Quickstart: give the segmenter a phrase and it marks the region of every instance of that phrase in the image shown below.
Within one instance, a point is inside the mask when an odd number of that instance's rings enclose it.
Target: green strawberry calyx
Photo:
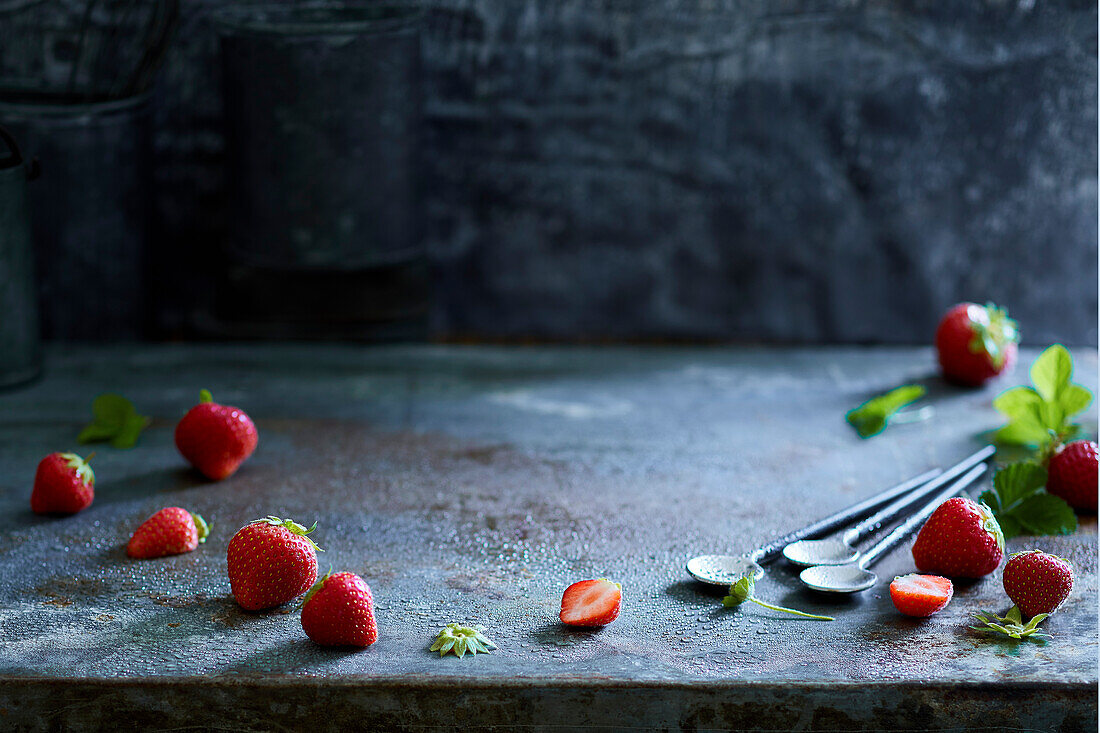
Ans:
[[[1005,545],[1004,535],[1000,526],[991,508],[983,502],[978,504],[978,509],[982,523],[982,528],[994,538],[999,550],[1003,552]]]
[[[1009,317],[1007,311],[990,302],[983,306],[968,307],[967,314],[971,322],[972,338],[968,346],[971,353],[978,354],[984,353],[988,355],[993,366],[998,369],[1003,365],[1007,354],[1008,346],[1019,342],[1020,338],[1017,322]]]
[[[468,652],[475,656],[478,652],[486,653],[499,647],[482,633],[482,627],[471,627],[456,623],[448,623],[438,634],[429,649],[430,652],[438,651],[441,657],[450,652],[461,658]]]
[[[282,519],[272,515],[268,516],[260,519],[253,520],[250,524],[266,524],[277,527],[281,527],[296,535],[300,536],[307,540],[313,547],[317,551],[324,552],[308,535],[314,531],[317,526],[316,522],[308,529],[290,519]]]
[[[753,576],[746,576],[730,586],[729,595],[723,598],[723,606],[730,608],[736,608],[746,601],[751,601],[763,607],[776,611],[788,613],[807,618],[829,621],[835,621],[834,617],[812,614],[771,604],[760,600],[754,597],[754,590],[755,582]]]
[[[303,608],[311,599],[322,588],[325,583],[332,575],[332,571],[331,569],[313,585],[302,598],[297,607],[299,609]]]
[[[205,389],[200,389],[200,398],[199,400],[200,404],[211,403],[213,402],[212,394],[209,390]]]
[[[94,486],[95,480],[94,473],[89,463],[95,455],[95,452],[91,452],[86,459],[74,453],[61,453],[60,456],[75,473],[80,479],[84,486]]]
[[[981,622],[982,626],[970,626],[971,629],[978,631],[999,633],[1017,640],[1030,638],[1039,639],[1051,638],[1051,635],[1040,630],[1037,626],[1051,614],[1044,613],[1037,614],[1025,624],[1018,606],[1013,606],[1003,617],[991,612],[982,612],[974,614],[974,618]]]
[[[198,541],[200,544],[204,543],[209,535],[212,524],[207,522],[202,516],[196,513],[191,513],[191,517],[195,525],[197,531]]]

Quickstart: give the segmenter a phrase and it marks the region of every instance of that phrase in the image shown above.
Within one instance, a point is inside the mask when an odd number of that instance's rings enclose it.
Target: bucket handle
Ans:
[[[8,167],[13,167],[24,165],[24,159],[13,135],[2,125],[0,125],[0,137],[8,147],[11,153],[12,159]],[[28,180],[33,180],[39,177],[41,170],[37,157],[33,157],[25,166]]]

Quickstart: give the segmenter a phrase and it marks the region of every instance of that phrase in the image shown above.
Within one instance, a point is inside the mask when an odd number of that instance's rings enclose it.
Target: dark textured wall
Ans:
[[[425,25],[426,225],[436,287],[432,324],[436,333],[505,336],[702,337],[806,341],[926,341],[941,310],[960,298],[1007,304],[1031,343],[1097,341],[1097,7],[1095,2],[919,2],[664,0],[430,0]],[[185,1],[182,22],[157,91],[157,173],[165,328],[186,332],[200,310],[224,223],[217,47],[206,13],[226,0]]]

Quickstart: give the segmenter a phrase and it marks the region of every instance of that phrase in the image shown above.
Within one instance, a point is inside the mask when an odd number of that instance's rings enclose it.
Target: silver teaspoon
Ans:
[[[807,539],[788,544],[783,550],[784,557],[794,564],[803,566],[836,565],[851,563],[858,559],[859,552],[854,545],[877,531],[883,526],[904,513],[910,506],[972,467],[992,456],[996,450],[991,446],[986,446],[952,467],[915,491],[905,495],[840,535],[817,540]]]
[[[841,565],[809,567],[802,571],[799,578],[806,586],[814,590],[833,593],[854,593],[872,588],[878,581],[878,575],[866,569],[886,554],[918,528],[943,502],[961,492],[988,469],[982,464],[973,468],[948,488],[936,495],[934,499],[872,547],[857,562]]]
[[[873,511],[884,504],[940,475],[940,469],[933,469],[855,504],[843,510],[784,536],[757,549],[741,555],[707,555],[695,557],[688,561],[686,568],[688,573],[698,581],[714,585],[727,586],[747,576],[759,579],[765,572],[761,565],[777,558],[787,544],[809,537],[822,536],[843,527]]]

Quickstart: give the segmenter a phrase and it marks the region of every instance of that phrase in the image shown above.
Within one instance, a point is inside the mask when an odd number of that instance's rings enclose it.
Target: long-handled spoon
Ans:
[[[869,536],[900,515],[913,504],[977,464],[992,456],[996,450],[991,446],[986,446],[914,491],[905,495],[840,535],[816,540],[801,540],[787,545],[783,550],[784,557],[794,564],[803,566],[836,565],[851,563],[858,559],[860,553],[853,545]]]
[[[839,512],[786,535],[743,555],[708,555],[692,558],[686,565],[687,572],[698,581],[714,585],[727,586],[747,576],[758,579],[764,575],[762,564],[775,559],[788,544],[809,537],[819,537],[834,531],[862,517],[888,502],[936,477],[942,472],[938,469],[933,469],[855,504]]]
[[[878,582],[878,575],[866,569],[915,531],[943,502],[961,492],[988,469],[983,463],[975,467],[948,488],[941,492],[930,502],[872,547],[857,562],[841,565],[807,567],[800,575],[801,581],[808,587],[818,591],[836,593],[853,593],[869,589]]]

